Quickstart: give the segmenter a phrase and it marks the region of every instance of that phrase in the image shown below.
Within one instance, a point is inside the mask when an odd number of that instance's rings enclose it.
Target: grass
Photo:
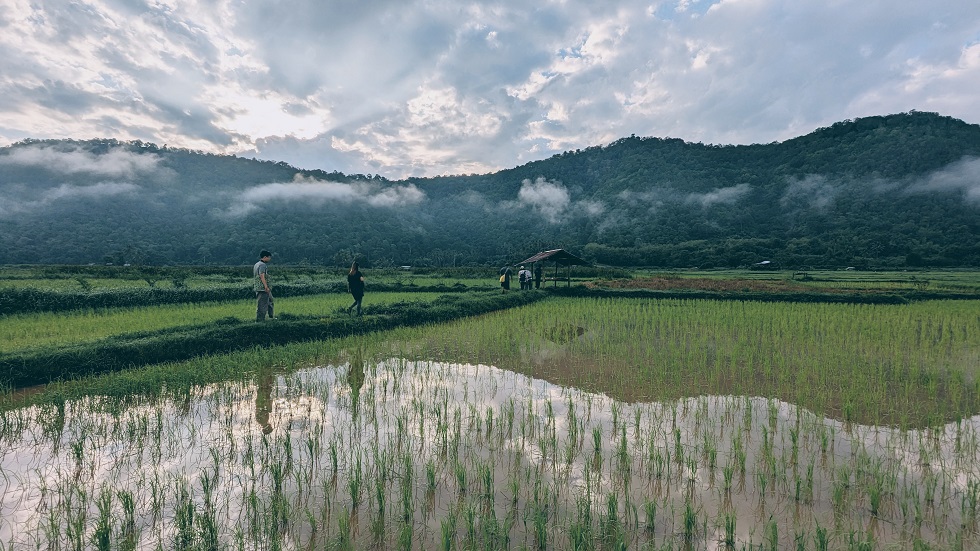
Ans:
[[[196,303],[127,308],[98,309],[60,313],[17,314],[0,317],[0,353],[8,353],[34,348],[90,342],[121,334],[203,324],[230,318],[244,321],[255,320],[255,300],[241,300],[232,302],[208,303]],[[276,299],[276,312],[299,316],[334,315],[351,304],[350,295],[326,294]],[[365,306],[397,302],[430,302],[440,295],[423,293],[368,293],[364,302]]]
[[[975,478],[980,429],[976,419],[916,431],[842,423],[772,398],[704,395],[674,400],[629,403],[484,365],[410,360],[404,356],[437,353],[421,340],[401,341],[410,332],[426,339],[447,329],[443,326],[288,346],[198,360],[99,378],[107,393],[0,413],[0,473],[7,482],[0,506],[18,514],[18,524],[0,519],[0,540],[7,544],[60,547],[127,541],[142,547],[350,548],[473,548],[684,549],[720,545],[738,549],[762,542],[764,548],[907,548],[916,540],[938,549],[953,541],[975,544]],[[737,450],[745,454],[745,470],[724,490],[711,481],[711,450]],[[155,374],[170,378],[156,381],[157,394],[132,395],[121,381]],[[181,384],[235,373],[249,373],[219,384]],[[942,469],[923,471],[919,465],[933,455],[944,457]],[[807,480],[813,491],[800,494],[798,480]],[[718,451],[722,465],[738,460]],[[845,489],[838,496],[830,491],[839,480]],[[829,452],[822,451],[823,434],[829,434]],[[40,463],[19,461],[19,457],[41,458]],[[791,456],[803,467],[794,472]]]
[[[701,549],[971,548],[979,544],[977,510],[980,499],[980,300],[922,301],[899,305],[765,302],[632,298],[578,298],[532,294],[464,293],[422,304],[379,309],[359,322],[377,328],[362,334],[274,346],[280,330],[269,324],[264,346],[49,385],[29,396],[6,393],[0,401],[0,547],[90,548],[521,549]],[[314,316],[284,320],[284,333],[304,332],[325,324]],[[414,325],[383,331],[386,317]],[[227,325],[239,333],[259,326],[236,321]],[[459,312],[490,312],[458,320]]]

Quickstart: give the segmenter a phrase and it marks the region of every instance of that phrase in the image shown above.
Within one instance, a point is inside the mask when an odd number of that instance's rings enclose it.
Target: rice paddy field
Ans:
[[[15,314],[4,317],[0,323],[0,354],[53,345],[73,344],[96,341],[110,336],[139,331],[151,331],[188,325],[200,325],[228,319],[243,321],[252,320],[255,316],[255,300],[237,300],[225,302],[210,302],[125,308],[105,308],[57,312]],[[324,294],[275,299],[276,310],[292,315],[317,316],[335,315],[351,304],[351,297],[345,294]],[[370,293],[367,304],[381,304],[397,302],[428,302],[439,296],[431,293],[383,293]]]
[[[574,298],[551,296],[533,304],[451,322],[243,351],[148,367],[39,389],[33,401],[0,409],[0,550],[27,549],[815,549],[971,549],[980,546],[980,300],[931,300],[898,305],[797,303],[633,298]],[[100,333],[70,338],[97,339],[149,317],[164,326],[192,314],[163,306],[144,311],[107,312],[127,320]],[[346,296],[335,306],[316,300],[310,314],[336,315]],[[203,303],[200,321],[232,315]],[[79,325],[111,325],[81,314]],[[50,327],[69,315],[36,321]]]

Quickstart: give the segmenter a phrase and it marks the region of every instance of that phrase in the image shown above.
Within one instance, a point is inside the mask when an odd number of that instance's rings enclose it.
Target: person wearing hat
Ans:
[[[273,319],[273,315],[274,303],[268,276],[268,262],[270,262],[272,253],[263,249],[260,253],[260,260],[253,266],[253,289],[256,293],[257,301],[256,321],[260,322],[264,321],[266,317]]]

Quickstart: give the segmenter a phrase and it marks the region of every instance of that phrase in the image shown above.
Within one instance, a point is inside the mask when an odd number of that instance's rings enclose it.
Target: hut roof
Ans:
[[[523,264],[546,261],[555,262],[561,265],[577,265],[588,266],[590,263],[562,249],[556,249],[547,251],[540,252],[518,263]]]

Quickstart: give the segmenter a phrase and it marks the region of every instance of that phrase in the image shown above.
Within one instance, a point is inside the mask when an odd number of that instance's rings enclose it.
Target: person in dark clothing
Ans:
[[[512,274],[510,267],[506,266],[500,269],[500,283],[502,288],[502,292],[506,293],[509,291]]]
[[[541,263],[536,263],[534,269],[534,288],[539,289],[542,278],[543,270]]]
[[[355,301],[347,309],[348,314],[352,314],[352,309],[356,308],[357,315],[362,315],[362,300],[364,295],[365,281],[363,276],[359,269],[358,262],[354,261],[347,277],[348,285],[348,290]]]

